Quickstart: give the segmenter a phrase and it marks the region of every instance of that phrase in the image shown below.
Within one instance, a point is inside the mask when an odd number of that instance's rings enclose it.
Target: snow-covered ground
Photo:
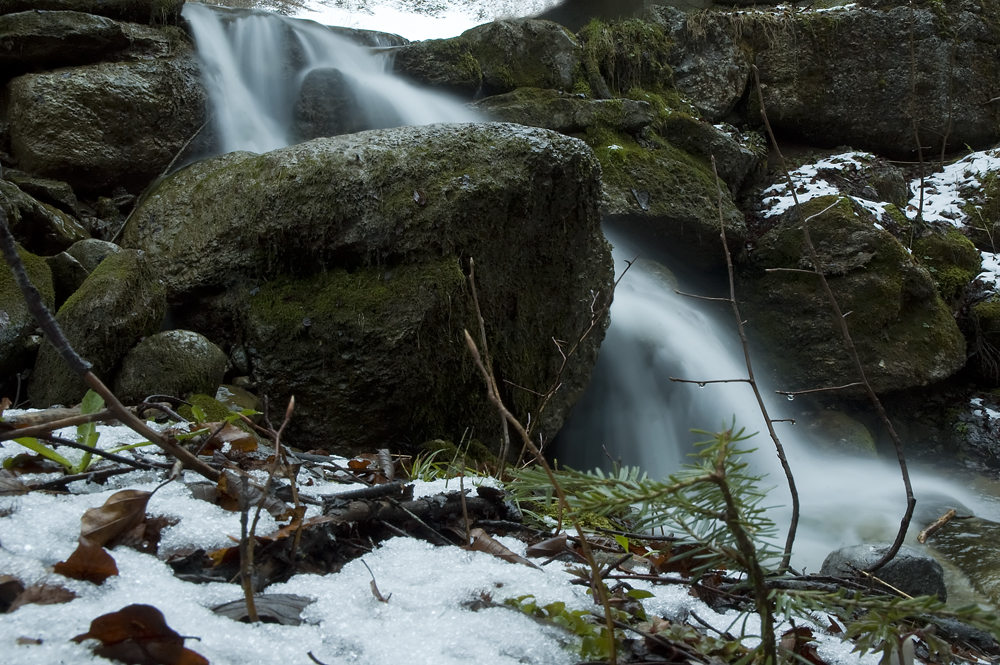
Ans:
[[[52,572],[53,565],[66,559],[76,547],[83,511],[102,504],[120,489],[154,490],[159,481],[153,472],[140,471],[112,478],[104,487],[77,484],[70,495],[33,494],[0,498],[0,508],[12,513],[0,518],[0,574],[15,575],[27,585],[41,582],[71,589],[78,597],[67,604],[23,606],[0,620],[0,660],[9,665],[80,665],[107,662],[91,653],[94,642],[74,643],[70,639],[87,631],[93,618],[133,604],[150,604],[162,611],[169,626],[188,639],[185,645],[215,664],[309,663],[308,652],[324,664],[363,663],[367,665],[491,663],[571,664],[579,661],[571,636],[508,608],[468,609],[465,604],[487,593],[497,602],[532,593],[540,605],[561,600],[569,610],[588,610],[594,606],[584,587],[573,585],[566,564],[554,562],[539,570],[455,547],[438,547],[412,538],[393,538],[338,573],[321,576],[301,574],[267,589],[266,593],[289,593],[316,599],[303,611],[304,625],[242,624],[211,612],[210,607],[243,597],[238,584],[195,584],[178,579],[162,558],[171,551],[231,546],[240,532],[239,515],[193,497],[184,483],[174,482],[159,490],[148,503],[147,516],[171,516],[179,521],[163,531],[158,557],[120,546],[111,552],[121,573],[100,585],[72,580]],[[738,613],[718,614],[687,594],[685,587],[634,582],[633,586],[655,594],[642,602],[649,617],[684,618],[691,610],[720,630],[739,634],[744,620]],[[817,631],[822,642],[818,652],[829,665],[877,662],[874,655],[859,659],[850,645]],[[106,449],[138,439],[125,427],[100,426],[99,446]],[[315,483],[301,490],[314,496],[360,487],[325,482],[303,470],[301,480]],[[418,495],[458,488],[454,480],[417,483]],[[363,563],[369,566],[383,595],[393,594],[386,604],[376,599],[370,588],[371,576]],[[509,536],[498,540],[523,556],[525,544]],[[27,451],[8,441],[0,452],[4,459]],[[267,534],[276,524],[265,515],[257,533]],[[745,623],[746,635],[760,630],[754,614]],[[201,479],[188,472],[189,482]],[[21,477],[28,483],[39,478]]]

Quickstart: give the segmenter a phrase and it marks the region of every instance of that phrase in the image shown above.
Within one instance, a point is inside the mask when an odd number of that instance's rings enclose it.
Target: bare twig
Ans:
[[[874,572],[893,559],[899,551],[912,517],[916,502],[908,473],[902,442],[889,420],[881,403],[867,379],[864,369],[849,331],[845,317],[824,273],[820,259],[810,236],[808,223],[809,219],[804,218],[791,176],[776,140],[767,116],[757,67],[753,65],[752,69],[760,101],[761,116],[771,142],[774,147],[794,202],[794,207],[801,220],[801,227],[811,263],[819,279],[843,338],[844,344],[866,393],[894,444],[905,487],[907,506],[894,542],[881,558],[868,568],[868,572]]]
[[[926,542],[928,538],[942,528],[956,516],[956,509],[951,509],[918,534],[917,541],[922,544]]]
[[[117,419],[117,415],[108,408],[99,412],[88,414],[83,414],[52,421],[42,424],[0,432],[0,441],[12,440],[17,438],[34,437],[67,427],[94,422],[102,422]]]
[[[865,385],[861,382],[853,382],[853,383],[837,386],[812,389],[797,391],[774,391],[778,394],[794,397],[799,395],[824,392],[830,392],[848,389]]]

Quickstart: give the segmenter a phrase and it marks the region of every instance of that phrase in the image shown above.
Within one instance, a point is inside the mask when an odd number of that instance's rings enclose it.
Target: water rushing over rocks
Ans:
[[[438,93],[418,89],[387,71],[387,57],[362,46],[318,23],[257,11],[225,11],[194,3],[186,3],[182,14],[191,23],[220,138],[222,152],[241,150],[261,153],[287,146],[301,139],[294,126],[296,105],[300,100],[303,84],[310,73],[337,70],[336,80],[354,97],[351,108],[344,111],[354,117],[339,120],[353,131],[440,122],[470,122],[480,120],[478,114]]]

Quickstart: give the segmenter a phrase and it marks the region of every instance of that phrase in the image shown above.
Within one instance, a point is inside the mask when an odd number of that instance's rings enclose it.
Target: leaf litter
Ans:
[[[568,611],[589,612],[594,605],[584,586],[572,583],[576,576],[566,564],[557,561],[541,569],[510,563],[489,553],[433,544],[413,537],[392,537],[347,563],[335,574],[298,574],[257,596],[266,611],[302,619],[300,626],[265,623],[252,626],[215,613],[212,609],[243,600],[240,586],[218,580],[196,585],[179,578],[165,559],[188,557],[200,564],[207,552],[232,546],[240,531],[240,515],[198,498],[180,481],[162,487],[143,512],[166,520],[156,556],[118,545],[111,552],[119,573],[100,584],[67,578],[51,570],[75,551],[81,532],[81,517],[92,508],[99,513],[119,491],[130,490],[132,501],[110,501],[110,505],[134,506],[159,485],[158,473],[137,471],[109,478],[102,487],[78,480],[69,487],[75,494],[56,495],[39,492],[0,499],[10,514],[0,519],[0,573],[16,577],[25,587],[59,589],[61,604],[25,604],[0,621],[0,649],[5,663],[78,665],[105,662],[91,649],[97,641],[71,642],[72,636],[88,634],[93,619],[134,606],[148,605],[162,613],[164,624],[173,634],[199,638],[192,646],[211,663],[310,662],[307,652],[326,664],[358,662],[389,665],[399,663],[466,664],[471,657],[491,663],[578,663],[578,655],[566,646],[568,633],[556,626],[541,624],[521,613],[491,604],[472,612],[468,606],[483,596],[502,600],[531,594],[540,606],[557,603]],[[679,586],[633,582],[647,615],[682,621],[692,610],[722,632],[741,619],[734,610],[718,615]],[[859,659],[851,647],[817,631],[817,654],[830,665],[878,662],[874,655]],[[323,471],[299,470],[299,487],[319,497],[365,487],[331,482]],[[124,428],[101,425],[98,445],[103,448],[135,443],[135,437]],[[512,536],[488,536],[483,545],[523,558],[527,545]],[[458,480],[413,483],[415,499],[458,490]],[[289,541],[289,533],[265,511],[258,532]],[[323,517],[321,505],[309,505],[303,519],[315,529],[328,528],[332,521]],[[20,454],[15,444],[0,450],[0,459]],[[281,597],[295,597],[302,610],[282,606]],[[757,627],[753,615],[746,621],[748,635]],[[489,480],[466,478],[466,488],[474,481],[490,484]],[[263,471],[249,472],[258,481],[263,481]],[[344,468],[346,461],[332,457],[330,461]],[[372,578],[377,578],[378,597],[373,593]],[[99,518],[95,532],[103,537]]]

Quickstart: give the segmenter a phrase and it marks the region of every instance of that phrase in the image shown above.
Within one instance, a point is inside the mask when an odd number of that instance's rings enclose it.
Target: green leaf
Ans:
[[[41,443],[36,438],[26,437],[13,440],[17,443],[28,449],[69,469],[73,469],[73,464],[54,450],[46,445]]]
[[[192,405],[191,408],[194,419],[198,422],[207,422],[207,416],[205,412],[201,407],[196,405]]]
[[[639,600],[654,597],[653,593],[645,590],[639,589],[632,589],[627,592],[627,595],[630,597]]]
[[[628,538],[622,535],[614,535],[615,540],[622,548],[626,553],[630,551],[629,548],[630,542]]]
[[[102,397],[92,390],[88,390],[82,401],[80,406],[81,414],[87,415],[99,412],[104,408],[104,399]]]
[[[91,447],[95,447],[100,436],[95,423],[78,424],[76,437],[77,443]],[[81,403],[81,414],[86,415],[96,413],[102,410],[104,406],[104,399],[92,390],[88,390]],[[93,456],[91,452],[85,452],[79,464],[70,467],[71,473],[81,473],[89,467]]]

